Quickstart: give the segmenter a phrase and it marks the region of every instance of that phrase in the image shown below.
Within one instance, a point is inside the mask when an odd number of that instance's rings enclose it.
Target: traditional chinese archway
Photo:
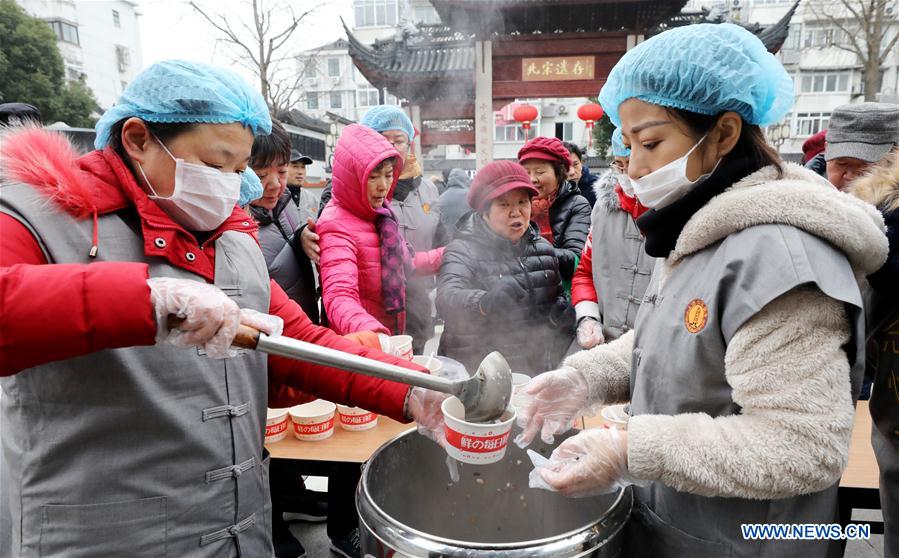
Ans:
[[[478,169],[493,158],[494,111],[520,98],[590,97],[597,95],[615,63],[651,31],[687,23],[679,13],[687,0],[431,0],[444,24],[399,29],[395,39],[380,41],[370,47],[359,42],[347,28],[349,51],[358,69],[372,84],[410,102],[409,112],[416,127],[423,131],[417,149],[452,144],[476,146]],[[790,12],[783,22],[756,30],[771,51],[777,50],[786,38]]]

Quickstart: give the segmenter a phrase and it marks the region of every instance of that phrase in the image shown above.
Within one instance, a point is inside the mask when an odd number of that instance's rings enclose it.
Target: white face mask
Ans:
[[[687,176],[687,170],[688,158],[707,136],[706,134],[683,156],[639,179],[630,179],[634,193],[642,205],[649,208],[660,209],[680,199],[696,184],[704,180],[714,172],[720,162],[720,158],[712,172],[703,175],[692,182]]]
[[[241,176],[237,173],[225,173],[213,168],[186,162],[182,159],[175,158],[162,142],[157,139],[160,145],[175,162],[175,186],[172,195],[168,197],[159,197],[138,162],[138,167],[152,193],[148,197],[153,200],[176,222],[191,231],[199,231],[208,232],[216,229],[231,215],[240,196]]]
[[[626,173],[617,170],[613,172],[618,183],[622,190],[627,196],[631,198],[635,197],[634,188],[630,178]]]

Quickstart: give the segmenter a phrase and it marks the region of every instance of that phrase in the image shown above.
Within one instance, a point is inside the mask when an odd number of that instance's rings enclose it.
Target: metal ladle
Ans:
[[[512,376],[509,364],[499,352],[492,352],[484,358],[474,375],[465,380],[452,380],[418,372],[390,364],[283,336],[271,337],[253,328],[241,325],[233,343],[237,347],[261,351],[270,354],[336,368],[352,372],[420,387],[453,395],[459,398],[465,409],[465,420],[473,422],[484,422],[499,419],[509,405],[512,387]]]

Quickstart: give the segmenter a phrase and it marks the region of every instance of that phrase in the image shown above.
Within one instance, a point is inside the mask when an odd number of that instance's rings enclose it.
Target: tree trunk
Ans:
[[[877,101],[881,88],[883,75],[881,71],[878,59],[880,57],[874,55],[869,50],[869,55],[863,68],[863,78],[865,87],[864,96],[865,101]]]

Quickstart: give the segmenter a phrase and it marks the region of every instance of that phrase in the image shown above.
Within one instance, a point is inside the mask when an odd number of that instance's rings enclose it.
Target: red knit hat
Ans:
[[[823,130],[809,137],[802,145],[803,157],[803,163],[805,163],[824,151],[826,146],[826,130]]]
[[[535,159],[558,163],[562,163],[566,170],[570,168],[571,162],[569,151],[558,138],[540,137],[536,137],[528,142],[519,150],[518,155],[519,163],[523,163],[527,160]]]
[[[470,207],[479,212],[483,210],[489,202],[512,190],[521,189],[526,190],[531,198],[540,194],[538,190],[532,185],[529,175],[520,164],[513,161],[502,160],[490,163],[477,172],[473,180],[467,196],[467,200]]]

